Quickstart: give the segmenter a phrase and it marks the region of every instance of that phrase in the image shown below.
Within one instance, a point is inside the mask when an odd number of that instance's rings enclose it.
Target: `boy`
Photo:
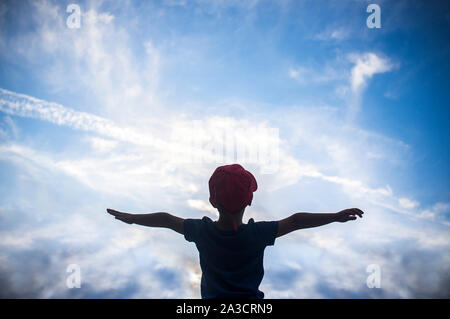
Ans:
[[[201,298],[264,298],[264,293],[258,289],[264,275],[263,262],[263,257],[265,246],[274,245],[275,238],[282,236],[298,229],[321,226],[333,222],[344,222],[356,219],[356,215],[362,217],[363,212],[356,208],[343,210],[337,213],[297,213],[287,218],[278,221],[256,222],[251,218],[247,224],[242,224],[242,219],[246,206],[250,206],[253,198],[253,194],[257,189],[257,184],[253,175],[238,164],[217,167],[209,181],[210,202],[219,212],[219,221],[213,221],[206,216],[201,219],[183,219],[164,212],[145,214],[127,214],[110,209],[106,210],[117,219],[130,224],[136,224],[153,227],[166,227],[184,235],[186,240],[195,243],[199,252],[200,264],[202,270],[201,289]]]

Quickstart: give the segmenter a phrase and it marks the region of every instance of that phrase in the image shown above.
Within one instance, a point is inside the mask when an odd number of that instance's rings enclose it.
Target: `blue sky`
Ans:
[[[221,145],[221,134],[235,134],[236,139],[277,150],[276,169],[268,173],[260,161],[244,161],[240,163],[255,174],[259,187],[251,207],[247,208],[244,220],[278,220],[298,211],[331,212],[350,207],[359,207],[367,213],[361,221],[299,231],[280,238],[265,252],[265,275],[261,288],[268,298],[386,298],[449,297],[450,196],[448,101],[450,11],[443,1],[377,1],[381,9],[381,29],[369,29],[366,25],[368,1],[167,1],[2,1],[0,8],[0,281],[2,297],[73,298],[199,298],[200,270],[195,246],[170,230],[146,228],[117,222],[105,213],[106,206],[135,213],[166,211],[185,218],[217,217],[208,200],[207,182],[215,167],[238,160],[216,161],[208,157],[213,146]],[[67,265],[79,264],[83,278],[79,289],[66,288]],[[76,2],[81,8],[81,27],[72,29],[67,26],[67,4]],[[366,266],[377,263],[381,270],[381,288],[368,288]],[[197,139],[205,157],[194,163],[187,154],[197,153],[191,141]],[[249,129],[260,129],[259,134],[249,134]]]

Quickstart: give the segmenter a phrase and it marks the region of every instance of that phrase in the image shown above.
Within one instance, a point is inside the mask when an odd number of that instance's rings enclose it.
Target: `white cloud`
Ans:
[[[115,148],[117,146],[117,142],[113,140],[104,139],[104,138],[95,137],[91,137],[90,139],[90,143],[91,143],[93,149],[100,152],[108,152]]]
[[[219,216],[217,209],[216,209],[208,202],[204,200],[200,200],[188,199],[187,202],[188,206],[198,210],[207,212],[215,216]]]
[[[362,95],[370,80],[376,74],[386,73],[394,68],[394,64],[387,58],[372,52],[366,52],[364,53],[352,53],[347,55],[344,62],[340,56],[334,61],[328,62],[323,66],[312,67],[298,66],[288,68],[288,76],[303,85],[310,84],[320,84],[332,82],[336,83],[335,94],[340,98],[346,100],[348,105],[347,116],[347,120],[352,120],[360,108]],[[351,67],[347,68],[347,62],[351,62]]]
[[[10,116],[5,116],[2,122],[0,122],[0,138],[9,139],[14,139],[18,137],[19,133],[19,129]]]
[[[340,28],[330,28],[321,32],[313,37],[315,38],[313,39],[324,41],[328,41],[339,40],[337,41],[343,40],[349,37],[350,32],[349,30],[342,27],[338,27]]]
[[[293,67],[289,68],[288,73],[289,77],[298,81],[301,85],[310,84],[320,84],[338,80],[345,78],[345,73],[341,72],[334,66],[327,65],[319,70],[308,67],[302,66]]]
[[[419,204],[419,202],[412,200],[411,200],[407,198],[399,198],[399,204],[402,208],[411,209],[416,208]]]
[[[392,69],[392,66],[388,59],[379,56],[374,53],[369,52],[361,55],[355,54],[349,55],[349,59],[355,64],[351,71],[351,88],[356,94],[366,87],[368,80],[372,78],[373,75],[386,72]]]
[[[125,113],[128,119],[141,120],[143,114],[160,109],[158,81],[159,81],[160,55],[156,47],[150,47],[148,39],[143,39],[141,44],[142,50],[138,57],[131,48],[131,35],[127,29],[133,27],[133,21],[128,26],[117,23],[113,14],[101,10],[102,2],[90,2],[82,6],[81,27],[77,29],[71,29],[66,26],[66,12],[63,4],[46,1],[32,2],[33,8],[30,12],[30,20],[35,23],[32,32],[22,32],[8,38],[8,54],[11,60],[18,60],[25,65],[32,65],[45,86],[54,92],[81,92],[85,95],[89,95],[97,100],[96,110],[118,120],[122,120]],[[122,3],[120,8],[126,11],[130,4]],[[34,64],[37,60],[41,61],[39,65]]]
[[[435,220],[439,220],[442,219],[444,213],[450,213],[450,203],[438,202],[431,207],[420,212],[419,217],[427,219]],[[450,222],[446,224],[450,225]]]
[[[110,120],[91,114],[84,112],[79,112],[56,103],[44,101],[30,96],[13,92],[0,88],[0,110],[8,114],[44,120],[54,124],[67,126],[75,129],[94,132],[108,136],[119,140],[147,146],[164,145],[164,141],[153,138],[149,138],[137,132],[132,128],[122,128],[115,124]]]
[[[376,74],[384,73],[390,71],[393,67],[393,65],[388,58],[382,57],[372,52],[368,52],[363,54],[349,54],[348,58],[354,65],[351,70],[350,75],[350,90],[351,94],[347,102],[348,103],[347,118],[348,121],[353,121],[355,115],[359,112],[361,105],[362,95],[370,79]]]

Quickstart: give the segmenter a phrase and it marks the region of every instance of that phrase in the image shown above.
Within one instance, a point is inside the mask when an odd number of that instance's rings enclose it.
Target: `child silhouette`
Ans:
[[[284,219],[277,221],[265,221],[255,222],[251,218],[247,224],[242,224],[242,219],[246,206],[250,206],[253,198],[253,192],[257,190],[257,182],[253,175],[238,164],[217,167],[209,181],[210,202],[219,212],[219,218],[216,222],[205,216],[201,219],[185,219],[177,217],[165,212],[159,212],[147,214],[130,214],[110,209],[106,210],[117,219],[130,224],[137,224],[152,227],[162,227],[169,228],[183,235],[187,241],[195,243],[199,253],[200,265],[202,270],[201,287],[201,298],[245,298],[260,299],[264,298],[264,293],[258,289],[264,275],[263,262],[264,250],[266,246],[274,244],[276,238],[299,229],[321,226],[333,222],[345,222],[356,219],[356,216],[362,217],[363,211],[356,208],[347,209],[334,213],[296,213]]]

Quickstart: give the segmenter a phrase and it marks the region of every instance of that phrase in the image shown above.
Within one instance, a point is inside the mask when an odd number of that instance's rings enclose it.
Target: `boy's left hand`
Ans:
[[[112,209],[110,209],[108,207],[107,212],[110,214],[114,216],[115,216],[115,218],[129,224],[133,224],[132,215],[132,214],[120,212]]]
[[[351,208],[349,209],[345,209],[337,213],[336,214],[336,221],[341,222],[346,222],[352,220],[356,220],[356,216],[358,216],[361,218],[364,213],[363,211],[357,208]]]

